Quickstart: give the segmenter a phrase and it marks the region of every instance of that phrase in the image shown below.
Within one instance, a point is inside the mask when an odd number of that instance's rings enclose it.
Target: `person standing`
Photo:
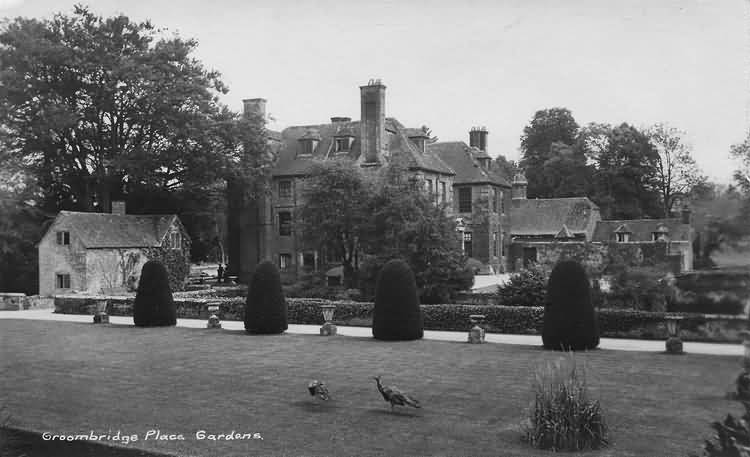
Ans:
[[[224,276],[225,271],[224,266],[220,263],[217,270],[217,277],[218,283],[221,283]]]

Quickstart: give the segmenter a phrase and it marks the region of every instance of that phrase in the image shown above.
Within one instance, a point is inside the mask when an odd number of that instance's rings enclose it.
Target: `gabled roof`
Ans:
[[[147,247],[160,247],[167,232],[173,223],[181,224],[177,215],[121,215],[117,214],[67,211],[60,212],[48,231],[55,229],[63,229],[70,232],[79,239],[86,248],[124,248]]]
[[[493,170],[484,170],[480,165],[473,155],[470,147],[460,140],[453,142],[441,142],[429,144],[427,147],[428,152],[434,153],[452,168],[456,173],[454,180],[454,185],[465,184],[494,184],[511,188],[510,184],[502,177],[500,173]]]
[[[585,197],[576,197],[572,198],[534,199],[515,199],[511,207],[511,236],[556,236],[564,226],[571,235],[584,234],[592,222],[592,218],[598,213],[598,207],[592,201]]]
[[[689,224],[683,224],[680,218],[667,218],[664,219],[611,220],[599,221],[594,232],[593,241],[605,242],[616,240],[615,233],[622,233],[621,226],[626,225],[630,234],[629,241],[634,242],[653,240],[653,233],[657,233],[661,231],[666,234],[670,241],[690,241],[691,232]]]
[[[360,121],[347,121],[324,124],[288,127],[281,132],[281,143],[278,150],[278,159],[272,172],[274,176],[303,176],[308,173],[309,169],[316,161],[337,157],[345,157],[355,161],[359,159],[361,152],[361,147],[359,135],[360,129]],[[456,174],[449,166],[433,153],[418,151],[414,144],[408,138],[406,131],[413,132],[419,129],[407,129],[394,118],[386,118],[385,126],[386,134],[386,155],[392,157],[398,156],[405,159],[405,165],[410,168],[450,175]],[[314,132],[320,139],[311,156],[298,156],[300,146],[298,140],[310,134],[307,132]],[[334,153],[335,137],[354,136],[348,152],[343,153]]]

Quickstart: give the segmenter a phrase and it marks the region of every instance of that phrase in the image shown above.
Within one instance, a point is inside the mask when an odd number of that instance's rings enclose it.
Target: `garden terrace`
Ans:
[[[2,342],[0,389],[13,426],[40,432],[71,433],[117,429],[142,436],[153,427],[165,433],[185,434],[185,441],[137,441],[128,447],[184,455],[210,456],[351,455],[420,455],[539,456],[542,452],[521,443],[521,425],[531,398],[530,383],[537,367],[562,355],[535,347],[494,344],[474,345],[423,340],[393,343],[364,338],[290,335],[251,336],[241,332],[188,329],[176,327],[158,328],[2,319],[0,323]],[[598,350],[575,355],[586,364],[588,383],[594,398],[600,398],[611,430],[612,447],[585,456],[683,456],[699,450],[703,440],[713,435],[709,423],[741,410],[739,403],[724,398],[741,366],[737,357],[690,354],[677,357],[664,354]],[[423,409],[391,412],[377,391],[371,377],[376,374],[413,394],[423,404]],[[194,439],[196,430],[259,432],[264,440],[207,441]],[[323,379],[329,386],[333,400],[323,404],[310,397],[306,388],[310,379]]]

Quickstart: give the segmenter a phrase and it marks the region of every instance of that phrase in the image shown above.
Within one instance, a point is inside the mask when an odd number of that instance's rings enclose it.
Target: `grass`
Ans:
[[[143,328],[43,321],[0,320],[0,404],[5,404],[12,418],[10,426],[54,434],[118,431],[142,438],[127,447],[183,455],[212,456],[329,456],[420,455],[527,456],[554,455],[522,443],[523,423],[533,399],[532,384],[536,368],[562,355],[533,347],[494,344],[474,345],[423,340],[408,342],[384,342],[363,338],[290,335],[252,336],[237,332],[173,328]],[[610,447],[577,455],[598,456],[680,456],[698,452],[703,441],[713,434],[708,424],[742,408],[740,404],[725,398],[740,368],[739,358],[690,354],[678,358],[666,354],[599,350],[575,356],[587,366],[587,382],[592,397],[601,399],[609,429]],[[423,409],[391,411],[378,392],[371,376],[381,373],[384,384],[394,384],[418,398]],[[214,433],[261,433],[263,440],[210,441],[194,439],[198,429]],[[327,383],[333,400],[323,403],[309,396],[306,384],[313,378]],[[184,434],[185,441],[142,440],[150,428],[169,434]]]

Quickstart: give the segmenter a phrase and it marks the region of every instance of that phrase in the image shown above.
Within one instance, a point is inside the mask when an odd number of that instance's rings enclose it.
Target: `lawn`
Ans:
[[[7,404],[11,426],[52,434],[108,433],[137,434],[140,439],[127,447],[194,456],[351,455],[537,456],[554,454],[531,449],[520,441],[522,420],[530,399],[529,384],[536,366],[561,356],[535,347],[496,344],[474,345],[434,341],[380,342],[365,338],[291,335],[251,336],[238,332],[172,328],[143,328],[43,321],[0,320],[0,402]],[[665,354],[600,350],[576,356],[587,364],[588,381],[595,396],[600,397],[611,429],[612,447],[585,456],[682,456],[698,451],[703,440],[711,436],[710,422],[741,411],[740,404],[724,398],[741,366],[737,357],[698,355],[669,356]],[[392,412],[377,391],[372,376],[381,373],[384,382],[407,390],[422,402],[424,408]],[[260,433],[263,439],[223,441],[197,440],[194,434],[201,429],[209,433]],[[322,404],[307,394],[307,382],[315,378],[328,382],[333,400]],[[183,435],[185,440],[143,440],[148,429],[164,434]]]

